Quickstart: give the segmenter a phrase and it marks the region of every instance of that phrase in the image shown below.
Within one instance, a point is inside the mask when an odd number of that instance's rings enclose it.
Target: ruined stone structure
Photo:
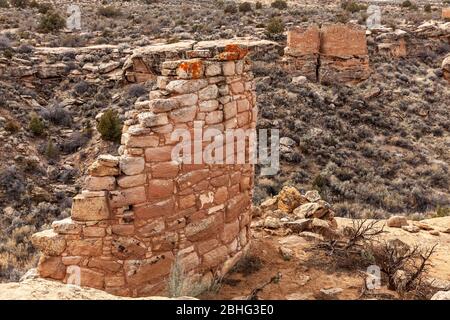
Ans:
[[[250,236],[251,204],[254,167],[250,164],[188,164],[172,160],[172,151],[177,143],[171,136],[175,129],[185,129],[192,134],[195,123],[204,128],[214,128],[222,132],[231,128],[251,129],[255,127],[257,114],[255,90],[250,61],[247,56],[248,49],[244,45],[210,43],[199,48],[182,43],[147,51],[148,55],[137,52],[124,67],[125,76],[134,81],[156,77],[157,88],[150,93],[149,101],[140,101],[128,115],[123,131],[119,156],[102,155],[90,166],[84,190],[73,199],[71,217],[51,224],[53,228],[33,235],[32,241],[42,252],[38,267],[40,276],[75,284],[79,275],[81,285],[105,290],[116,295],[131,296],[144,296],[169,293],[170,281],[183,281],[183,294],[190,294],[193,287],[207,288],[216,276],[225,274],[240,258],[248,248]],[[178,279],[171,279],[174,270],[178,270]],[[204,142],[201,146],[202,152],[206,148]]]
[[[285,64],[289,71],[296,71],[314,81],[318,81],[322,83],[331,83],[338,82],[352,84],[367,79],[370,74],[369,59],[365,33],[364,29],[356,25],[332,24],[324,24],[320,28],[316,25],[291,28],[288,32],[288,42],[285,51]]]

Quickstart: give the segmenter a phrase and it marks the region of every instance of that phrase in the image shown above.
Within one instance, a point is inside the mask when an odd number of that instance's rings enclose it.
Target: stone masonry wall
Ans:
[[[139,104],[129,114],[123,130],[120,156],[102,155],[90,166],[85,189],[74,198],[71,217],[51,224],[53,229],[34,234],[31,241],[43,252],[38,267],[39,276],[72,283],[79,270],[81,285],[105,290],[113,294],[126,296],[167,295],[173,275],[170,270],[181,270],[184,286],[183,294],[190,294],[193,287],[207,288],[215,276],[225,274],[240,258],[248,248],[250,236],[251,203],[254,167],[249,164],[188,164],[172,161],[171,152],[177,141],[171,141],[171,133],[178,128],[193,131],[194,121],[199,121],[203,128],[216,128],[222,132],[230,128],[254,129],[257,115],[255,89],[247,47],[230,43],[224,46],[199,49],[178,47],[179,53],[171,55],[174,59],[153,64],[152,74],[157,78],[157,88],[151,92],[149,101]],[[182,56],[188,59],[173,60]]]
[[[291,72],[297,71],[311,80],[327,84],[337,82],[351,84],[359,82],[368,78],[370,74],[369,59],[365,33],[364,29],[356,25],[332,24],[324,24],[320,28],[316,25],[311,25],[292,28],[288,32],[288,41],[285,50],[286,55],[284,59],[286,68]]]

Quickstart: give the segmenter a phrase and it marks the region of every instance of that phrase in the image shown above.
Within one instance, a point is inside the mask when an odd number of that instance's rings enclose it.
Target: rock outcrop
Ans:
[[[321,199],[320,194],[315,190],[311,190],[302,195],[295,187],[285,186],[277,196],[268,199],[263,202],[260,207],[262,220],[258,222],[255,226],[272,229],[282,229],[288,232],[300,233],[305,232],[311,232],[323,237],[330,239],[335,239],[341,236],[336,232],[337,224],[334,213],[330,204]]]

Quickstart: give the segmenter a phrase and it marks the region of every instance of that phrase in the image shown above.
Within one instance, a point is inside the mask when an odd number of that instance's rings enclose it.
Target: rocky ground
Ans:
[[[102,139],[96,129],[98,115],[110,108],[117,111],[121,119],[125,119],[125,112],[147,97],[154,83],[131,84],[122,82],[122,66],[134,48],[156,43],[171,43],[187,39],[204,40],[249,36],[278,42],[279,50],[266,55],[255,66],[261,128],[280,127],[283,140],[281,173],[273,177],[257,177],[254,201],[257,205],[268,197],[279,193],[283,186],[292,185],[302,191],[317,189],[324,200],[333,203],[335,216],[383,218],[402,213],[415,220],[450,215],[449,165],[450,127],[448,104],[450,93],[442,63],[450,51],[449,38],[450,23],[441,18],[441,9],[446,2],[434,1],[428,11],[427,1],[413,1],[413,6],[404,6],[401,1],[381,2],[384,30],[367,36],[372,74],[368,80],[351,87],[338,84],[321,85],[286,72],[281,63],[287,28],[300,23],[353,22],[364,24],[367,1],[361,1],[359,6],[346,6],[334,1],[288,1],[288,8],[273,8],[270,1],[261,1],[261,8],[252,0],[251,11],[239,10],[239,2],[200,0],[81,2],[82,31],[74,33],[47,29],[45,21],[53,21],[49,12],[57,11],[64,18],[65,2],[60,2],[57,9],[44,5],[45,1],[30,2],[21,8],[21,1],[0,1],[0,193],[0,281],[17,281],[24,272],[36,264],[35,252],[30,242],[31,233],[48,228],[52,221],[67,217],[73,197],[83,183],[80,179],[93,159],[100,153],[115,153],[117,144]],[[404,57],[381,53],[379,43],[395,44],[399,36],[406,36],[409,54]],[[262,247],[265,231],[258,232],[254,250]],[[33,118],[43,125],[32,128]],[[274,238],[273,249],[278,250],[278,238]],[[421,237],[422,231],[412,236]]]

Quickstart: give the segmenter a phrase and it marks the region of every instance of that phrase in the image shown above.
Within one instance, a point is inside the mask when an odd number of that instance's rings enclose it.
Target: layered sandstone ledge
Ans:
[[[366,80],[370,75],[369,58],[366,40],[365,29],[357,25],[347,24],[325,24],[320,27],[316,25],[301,26],[292,28],[288,32],[288,38],[284,61],[287,68],[291,71],[298,71],[312,81],[317,81],[325,84],[337,82],[351,84]]]
[[[250,164],[189,164],[173,161],[171,153],[177,141],[172,141],[171,132],[183,128],[192,133],[195,124],[200,123],[203,129],[213,128],[222,132],[232,128],[255,129],[257,113],[255,90],[247,46],[230,43],[219,47],[210,44],[196,48],[182,44],[174,45],[162,55],[147,54],[143,60],[142,52],[132,56],[131,64],[124,67],[125,72],[133,72],[136,81],[138,70],[149,70],[148,74],[156,78],[157,88],[150,93],[149,101],[138,103],[133,111],[128,112],[123,131],[119,156],[101,155],[90,167],[85,189],[73,199],[71,218],[52,223],[53,229],[35,234],[32,239],[34,245],[43,251],[37,270],[41,276],[73,284],[79,278],[81,285],[105,290],[112,294],[126,296],[141,296],[174,294],[169,287],[175,283],[182,288],[178,294],[187,294],[207,288],[217,276],[225,274],[247,250],[250,236],[251,203],[254,167]]]

